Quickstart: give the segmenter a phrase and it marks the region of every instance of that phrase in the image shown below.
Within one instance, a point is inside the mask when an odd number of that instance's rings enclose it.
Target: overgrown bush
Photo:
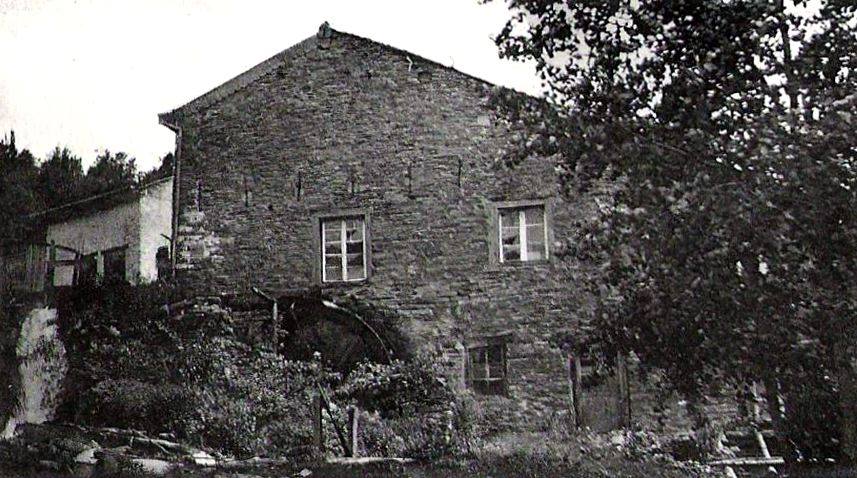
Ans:
[[[361,363],[356,370],[352,371],[337,392],[337,396],[352,400],[365,410],[378,411],[385,415],[400,415],[409,411],[447,406],[453,397],[452,392],[443,379],[443,370],[424,356],[409,362],[394,360],[391,364]]]
[[[195,343],[186,349],[188,354],[180,359],[180,367],[194,390],[194,402],[198,407],[181,425],[177,431],[178,436],[205,446],[229,452],[238,456],[250,456],[258,454],[274,455],[288,453],[307,447],[312,441],[311,403],[318,383],[327,384],[337,379],[313,363],[288,361],[271,353],[255,350],[229,339],[215,338],[206,342]],[[203,357],[211,357],[200,369]]]
[[[194,402],[192,393],[188,387],[170,383],[162,383],[154,384],[131,379],[123,379],[115,380],[109,379],[98,383],[84,394],[79,403],[78,419],[94,425],[141,429],[156,433],[168,431],[187,417],[191,413]]]
[[[155,433],[170,431],[181,439],[232,455],[276,454],[306,445],[311,438],[310,400],[317,383],[331,384],[337,378],[325,372],[316,364],[289,362],[278,356],[254,349],[233,337],[229,312],[215,308],[209,313],[188,315],[179,319],[171,317],[165,306],[177,298],[173,290],[163,285],[130,286],[125,284],[89,285],[67,293],[60,299],[60,327],[72,361],[66,387],[68,396],[63,418],[91,425],[133,428]]]
[[[18,371],[18,360],[16,352],[17,342],[20,330],[20,321],[4,307],[0,307],[0,427],[3,427],[8,419],[13,413],[19,402],[20,385],[20,375]]]
[[[365,453],[378,456],[404,456],[414,458],[430,459],[459,450],[468,449],[472,438],[475,421],[473,399],[468,393],[454,393],[444,377],[444,370],[429,357],[418,357],[408,362],[397,360],[390,364],[363,363],[350,373],[335,393],[338,400],[347,403],[353,403],[370,413],[366,415],[361,431]]]
[[[431,458],[465,447],[474,421],[468,395],[455,395],[444,379],[444,370],[428,357],[412,358],[405,339],[387,315],[375,316],[370,308],[360,308],[360,315],[399,350],[396,355],[410,360],[398,359],[389,364],[362,363],[345,376],[332,371],[315,358],[297,362],[249,345],[236,338],[230,312],[215,306],[191,310],[181,318],[173,318],[165,306],[178,299],[173,289],[159,284],[133,287],[126,284],[87,285],[67,292],[60,299],[60,330],[71,359],[63,418],[91,425],[141,429],[152,433],[171,432],[180,440],[238,457],[290,455],[307,451],[313,443],[312,402],[322,389],[333,401],[331,413],[325,412],[326,426],[345,430],[345,406],[356,405],[375,414],[363,429],[365,446],[373,454]]]

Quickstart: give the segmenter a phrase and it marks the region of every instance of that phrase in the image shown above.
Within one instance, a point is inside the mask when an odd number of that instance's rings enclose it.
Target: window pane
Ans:
[[[364,270],[363,269],[362,264],[353,267],[349,265],[347,272],[347,276],[348,274],[347,280],[360,280],[365,278]]]
[[[326,255],[341,255],[341,246],[339,242],[334,243],[326,243],[324,251]]]
[[[506,261],[511,261],[520,260],[520,249],[518,245],[513,246],[503,246],[503,259]]]
[[[535,207],[529,207],[524,209],[525,217],[525,222],[527,225],[534,224],[544,224],[544,208],[540,206]]]
[[[57,265],[54,269],[53,285],[58,287],[61,286],[69,286],[73,284],[74,269],[74,265]]]
[[[362,252],[358,254],[347,254],[347,279],[350,280],[364,279],[363,259]]]
[[[357,254],[347,254],[347,263],[349,270],[353,267],[357,267],[362,268],[363,262],[363,257],[361,252]]]
[[[346,251],[349,255],[354,254],[358,254],[362,255],[363,251],[363,241],[357,242],[346,242]]]
[[[519,223],[519,215],[517,209],[500,209],[501,221],[501,225],[504,227],[517,227]]]
[[[341,261],[339,257],[333,258],[327,256],[327,262],[325,268],[325,281],[341,281],[342,279]]]
[[[324,232],[326,241],[334,240],[339,241],[341,233],[341,221],[339,220],[324,221],[323,224]]]
[[[513,227],[502,227],[502,238],[504,244],[517,244],[519,240],[520,230],[518,226]]]
[[[59,261],[66,260],[70,261],[75,259],[75,253],[64,249],[56,248],[56,253],[55,259]]]
[[[527,242],[538,242],[545,243],[545,228],[543,224],[539,224],[537,225],[528,225],[526,229],[527,235]]]
[[[504,227],[502,229],[502,241],[501,246],[503,249],[503,256],[504,260],[520,260],[520,238],[518,226],[510,227]]]
[[[476,381],[488,379],[485,363],[486,357],[484,348],[472,349],[469,353],[470,357],[470,379]]]
[[[504,359],[504,347],[501,345],[495,345],[488,348],[488,358],[489,378],[504,378],[504,369],[503,365]]]
[[[349,219],[345,221],[346,223],[346,240],[351,241],[363,241],[363,221],[360,219]]]
[[[540,224],[536,225],[527,225],[527,256],[528,260],[536,260],[545,259],[545,231],[544,224]]]
[[[527,259],[531,261],[545,259],[545,247],[544,243],[540,242],[528,242],[527,247]]]

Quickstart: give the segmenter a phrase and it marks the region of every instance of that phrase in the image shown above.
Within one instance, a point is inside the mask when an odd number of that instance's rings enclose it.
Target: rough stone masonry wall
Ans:
[[[501,410],[509,423],[535,423],[538,418],[568,407],[567,360],[551,341],[561,330],[579,330],[592,308],[585,281],[589,271],[575,261],[554,259],[544,263],[494,264],[489,258],[491,202],[531,199],[551,200],[552,253],[562,252],[557,240],[571,236],[577,224],[597,206],[591,196],[563,198],[553,162],[535,157],[509,170],[503,163],[511,135],[522,134],[514,125],[507,125],[487,106],[492,86],[457,72],[358,37],[337,33],[326,48],[308,48],[255,82],[197,113],[186,113],[180,121],[183,132],[177,275],[185,286],[201,294],[246,293],[255,286],[275,296],[288,290],[320,288],[330,298],[353,296],[408,316],[409,332],[425,349],[442,353],[463,378],[463,346],[485,335],[508,333],[509,396],[486,398],[486,407]],[[319,257],[314,216],[345,209],[359,209],[369,214],[372,272],[368,280],[359,283],[321,284],[315,271]]]

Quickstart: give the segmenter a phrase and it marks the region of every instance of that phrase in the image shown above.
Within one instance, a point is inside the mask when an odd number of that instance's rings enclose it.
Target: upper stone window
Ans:
[[[363,280],[367,278],[366,237],[366,224],[363,216],[350,216],[349,217],[325,218],[321,220],[322,270],[322,278],[324,282],[343,282]]]
[[[522,262],[543,260],[548,257],[547,230],[547,224],[544,204],[537,204],[517,207],[498,207],[499,247],[499,259],[500,263],[509,262]]]

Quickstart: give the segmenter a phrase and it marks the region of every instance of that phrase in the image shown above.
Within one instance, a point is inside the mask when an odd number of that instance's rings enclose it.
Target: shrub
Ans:
[[[182,374],[195,390],[193,399],[196,409],[177,428],[177,434],[182,437],[236,456],[269,455],[285,454],[309,445],[312,441],[311,402],[318,383],[330,383],[338,378],[323,370],[315,363],[287,361],[277,355],[252,349],[231,339],[220,337],[192,342],[177,361]]]
[[[190,413],[194,403],[188,388],[178,385],[167,383],[154,384],[132,380],[104,380],[85,393],[80,402],[79,417],[86,422],[95,425],[140,429],[155,433],[168,431]]]
[[[349,374],[342,386],[337,389],[336,395],[343,399],[356,402],[361,408],[371,411],[377,411],[386,416],[400,415],[418,410],[423,410],[448,406],[454,395],[443,377],[443,371],[433,362],[425,357],[421,357],[409,362],[395,360],[392,364],[362,363]]]
[[[18,371],[18,358],[16,352],[17,341],[20,333],[20,321],[4,307],[0,307],[0,427],[2,427],[13,413],[18,404],[21,385],[20,375]]]
[[[409,362],[395,361],[391,364],[363,363],[347,377],[335,393],[338,400],[347,403],[355,403],[361,408],[369,411],[361,430],[363,445],[368,454],[386,456],[404,456],[412,458],[431,459],[457,451],[470,448],[476,421],[476,413],[473,397],[467,392],[454,392],[444,378],[443,369],[434,361],[427,357],[420,357]]]
[[[178,299],[174,290],[162,285],[130,286],[126,284],[89,285],[66,292],[59,298],[59,329],[71,360],[66,389],[70,397],[60,419],[77,419],[86,424],[140,429],[152,432],[171,431],[180,439],[238,457],[291,454],[311,445],[313,437],[311,404],[320,387],[334,400],[335,418],[328,417],[328,426],[345,424],[344,406],[355,404],[376,414],[364,429],[366,446],[377,454],[431,458],[467,446],[475,418],[469,395],[455,395],[444,379],[444,370],[428,357],[411,358],[408,342],[396,326],[395,316],[370,308],[358,308],[357,313],[378,332],[400,359],[390,364],[361,363],[345,377],[326,368],[316,359],[293,361],[249,346],[234,337],[231,313],[218,307],[204,307],[179,319],[172,318],[164,306]]]

